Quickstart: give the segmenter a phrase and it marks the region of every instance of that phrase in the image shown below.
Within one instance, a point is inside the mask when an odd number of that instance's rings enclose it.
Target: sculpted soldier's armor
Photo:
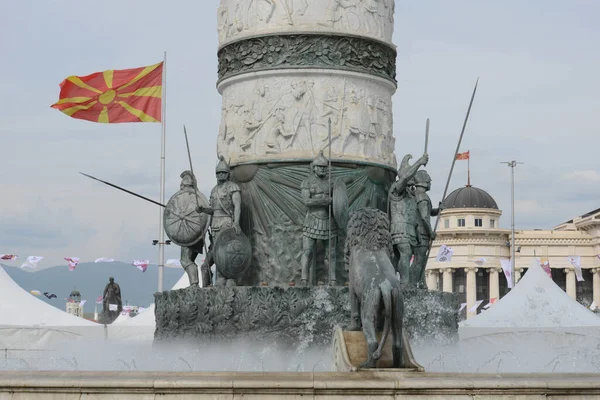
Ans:
[[[315,158],[311,164],[311,175],[301,183],[301,189],[303,200],[307,210],[303,226],[303,251],[301,261],[302,268],[301,279],[302,286],[308,285],[311,257],[316,246],[317,240],[323,240],[327,254],[331,254],[332,259],[327,261],[327,265],[330,266],[329,271],[330,284],[335,285],[335,273],[330,270],[335,268],[336,257],[337,227],[335,222],[332,217],[330,227],[329,211],[329,207],[332,202],[331,192],[333,188],[330,184],[327,174],[328,166],[328,161],[321,152],[317,158]],[[330,231],[331,226],[331,243],[329,243]],[[331,246],[331,253],[327,245]]]
[[[214,257],[213,245],[220,233],[229,228],[234,228],[237,233],[242,232],[239,225],[241,206],[241,188],[235,183],[230,181],[230,167],[222,156],[216,168],[217,185],[212,189],[209,202],[209,208],[200,207],[198,211],[211,215],[210,225],[211,229],[211,244],[209,248],[208,253],[201,267],[203,287],[211,286],[212,281],[212,274],[210,268],[215,262]],[[231,279],[225,279],[217,268],[217,276],[219,285],[235,286],[235,281]]]
[[[408,161],[413,157],[407,154],[402,161],[398,173],[398,180],[394,183],[390,189],[388,197],[391,223],[390,230],[394,247],[399,254],[399,258],[396,269],[400,276],[400,281],[405,285],[410,282],[409,273],[410,259],[417,244],[417,207],[414,190],[411,186],[411,181],[420,166],[425,165],[428,161],[428,155],[424,154],[414,165],[410,166]]]
[[[198,271],[198,267],[195,262],[197,255],[203,252],[204,239],[203,239],[193,245],[189,246],[181,246],[180,259],[181,264],[187,274],[191,286],[198,286],[199,282]],[[197,191],[197,182],[195,177],[188,169],[179,176],[183,179],[180,184],[180,190],[184,190],[196,195]]]
[[[419,170],[414,177],[416,205],[417,209],[417,244],[414,250],[415,257],[412,267],[411,265],[410,282],[411,286],[425,287],[424,276],[424,272],[427,262],[427,253],[432,240],[434,240],[436,235],[431,226],[430,218],[438,215],[443,210],[443,206],[434,209],[427,193],[431,188],[431,179],[428,173],[424,170]]]

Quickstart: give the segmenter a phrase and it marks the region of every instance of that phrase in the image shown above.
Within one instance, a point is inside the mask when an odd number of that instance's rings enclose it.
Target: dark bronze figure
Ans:
[[[431,188],[431,179],[428,173],[424,170],[419,170],[414,177],[415,193],[417,208],[417,244],[413,251],[415,256],[410,273],[410,283],[411,287],[417,287],[426,288],[426,284],[424,280],[424,270],[426,267],[428,250],[432,241],[435,240],[436,235],[432,228],[430,218],[438,215],[443,209],[442,205],[438,208],[432,208],[431,200],[427,193]]]
[[[329,218],[329,207],[332,203],[332,185],[328,178],[328,161],[321,152],[311,163],[311,175],[301,183],[301,189],[302,197],[307,210],[303,226],[303,250],[301,260],[301,284],[306,287],[309,283],[309,277],[311,257],[314,253],[316,246],[318,240],[322,240],[327,251],[326,264],[330,279],[330,285],[335,285],[334,272],[332,275],[331,269],[335,269],[336,259],[337,227],[334,220]],[[331,251],[329,251],[329,246],[331,246]]]
[[[239,185],[230,180],[230,167],[222,156],[216,168],[217,185],[212,189],[209,202],[209,207],[199,207],[198,211],[210,215],[211,243],[206,257],[201,267],[203,287],[211,286],[212,282],[212,273],[210,268],[215,262],[213,244],[213,240],[216,242],[220,234],[228,228],[233,228],[237,234],[241,234],[240,222],[241,202],[241,191]],[[222,285],[235,286],[235,281],[224,276],[217,265],[217,284]],[[241,251],[247,252],[252,250],[244,247]],[[249,257],[245,253],[243,257]]]
[[[410,281],[409,274],[410,261],[411,257],[414,253],[414,249],[417,244],[417,234],[416,230],[417,220],[417,209],[414,189],[410,184],[420,166],[427,164],[429,155],[425,154],[411,166],[408,161],[413,157],[407,154],[403,159],[398,171],[398,180],[391,186],[388,197],[391,225],[390,229],[393,244],[396,250],[399,254],[399,257],[396,269],[400,276],[400,280],[403,285],[408,285]]]
[[[122,311],[122,300],[120,286],[114,282],[114,277],[111,276],[109,279],[109,282],[105,287],[103,294],[103,308],[101,322],[105,324],[109,324],[113,322],[118,316]]]

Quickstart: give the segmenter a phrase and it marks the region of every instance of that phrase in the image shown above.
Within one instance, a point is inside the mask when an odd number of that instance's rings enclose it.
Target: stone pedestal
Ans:
[[[288,344],[292,346],[330,346],[334,326],[346,327],[350,320],[350,311],[348,287],[322,287],[305,288],[291,287],[265,287],[189,288],[164,292],[155,294],[156,318],[155,342],[167,342],[171,340],[185,340],[198,343],[203,343],[241,338],[273,343]],[[457,312],[459,303],[456,295],[441,292],[414,289],[404,292],[405,313],[404,324],[411,342],[423,340],[445,343],[457,340],[458,320]]]

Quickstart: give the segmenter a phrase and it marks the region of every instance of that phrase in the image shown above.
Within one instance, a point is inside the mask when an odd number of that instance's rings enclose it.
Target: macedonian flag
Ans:
[[[59,101],[51,106],[74,118],[103,123],[138,122],[161,122],[161,114],[162,82],[163,62],[151,66],[121,70],[108,70],[81,77],[71,76],[65,79],[60,85]]]

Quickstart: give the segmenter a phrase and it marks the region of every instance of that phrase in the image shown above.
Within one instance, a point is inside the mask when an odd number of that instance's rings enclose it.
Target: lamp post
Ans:
[[[502,164],[507,164],[511,169],[511,247],[511,276],[512,284],[511,286],[513,289],[516,283],[515,280],[515,223],[514,200],[515,199],[514,192],[514,168],[519,164],[525,164],[522,162],[513,161],[507,162],[502,162]]]

